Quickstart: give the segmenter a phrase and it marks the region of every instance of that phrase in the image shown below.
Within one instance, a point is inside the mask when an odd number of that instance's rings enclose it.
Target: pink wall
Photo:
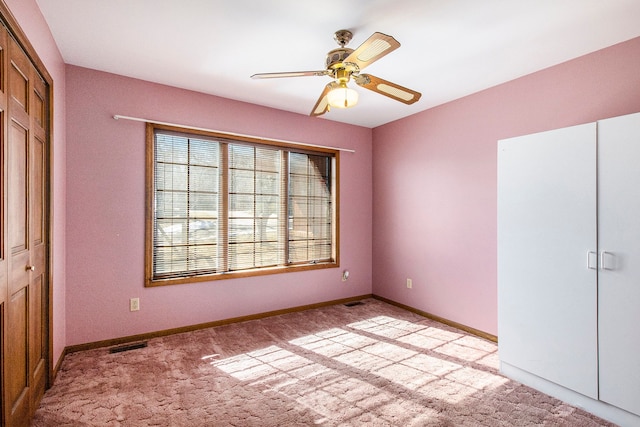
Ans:
[[[394,300],[491,333],[496,333],[496,140],[504,138],[640,111],[640,38],[516,80],[384,126],[371,130],[251,105],[72,66],[65,66],[35,0],[5,0],[54,79],[54,124],[53,141],[54,363],[65,346],[217,320],[373,292]],[[140,123],[112,120],[112,114],[138,116],[272,138],[356,148],[356,154],[342,154],[341,268],[318,271],[155,288],[143,288],[144,156],[144,126]],[[128,298],[141,297],[141,312],[128,312]],[[342,269],[350,269],[351,278],[344,284],[340,279]],[[413,290],[405,287],[406,277],[413,278]]]
[[[52,144],[53,170],[52,176],[53,240],[53,324],[54,364],[56,364],[65,346],[65,285],[66,281],[65,266],[65,217],[66,213],[65,206],[66,151],[65,146],[66,137],[65,86],[65,65],[55,42],[35,0],[4,0],[52,77],[54,90],[54,110]]]
[[[640,37],[632,40],[521,78],[375,129],[373,133],[373,211],[374,215],[373,258],[373,293],[492,334],[497,334],[497,209],[497,140],[640,111]],[[413,289],[407,289],[405,282],[408,277],[413,279]]]
[[[220,98],[69,65],[67,69],[67,302],[66,306],[67,346],[196,324],[371,293],[372,161],[371,130]],[[355,153],[341,153],[341,268],[191,284],[144,288],[144,217],[145,127],[143,123],[112,119],[114,114],[144,118],[264,137],[356,149]],[[130,297],[140,297],[140,312],[129,312],[128,303]],[[348,282],[340,281],[343,268],[351,271]]]

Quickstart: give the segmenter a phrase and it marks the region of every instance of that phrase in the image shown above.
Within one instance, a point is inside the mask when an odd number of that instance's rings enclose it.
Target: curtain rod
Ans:
[[[355,150],[350,149],[327,146],[312,144],[283,140],[261,137],[230,132],[216,130],[185,125],[178,124],[159,121],[142,118],[133,117],[121,115],[115,115],[112,117],[116,120],[122,119],[141,122],[170,126],[186,128],[186,129],[218,133],[238,137],[244,137],[258,139],[268,141],[284,143],[308,147],[312,147],[330,149],[347,152],[355,153]]]

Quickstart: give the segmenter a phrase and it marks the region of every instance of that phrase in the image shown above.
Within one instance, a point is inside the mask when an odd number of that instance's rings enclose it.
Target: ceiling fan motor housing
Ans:
[[[353,51],[353,49],[345,48],[337,48],[327,53],[326,60],[326,69],[333,69],[340,68],[344,66],[344,61]]]

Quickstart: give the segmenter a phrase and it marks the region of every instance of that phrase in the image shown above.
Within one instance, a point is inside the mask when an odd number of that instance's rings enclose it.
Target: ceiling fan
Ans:
[[[310,76],[329,76],[334,80],[327,84],[311,112],[310,116],[318,116],[330,111],[330,107],[343,108],[353,107],[357,102],[358,96],[356,91],[346,86],[351,78],[360,86],[406,104],[412,104],[419,100],[421,93],[382,79],[372,75],[359,73],[361,70],[396,49],[400,47],[400,43],[392,37],[382,33],[376,32],[371,36],[355,50],[344,47],[352,39],[353,33],[347,30],[339,30],[334,34],[334,38],[340,47],[327,53],[325,70],[288,72],[264,73],[255,74],[250,77],[256,79]]]

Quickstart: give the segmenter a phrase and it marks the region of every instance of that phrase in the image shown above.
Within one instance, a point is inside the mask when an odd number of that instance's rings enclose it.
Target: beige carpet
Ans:
[[[146,348],[111,354],[105,349],[68,354],[55,383],[45,394],[31,426],[428,426],[612,426],[598,418],[503,377],[498,372],[497,345],[376,300],[368,299],[363,304],[350,307],[340,305],[207,329],[150,340]]]

